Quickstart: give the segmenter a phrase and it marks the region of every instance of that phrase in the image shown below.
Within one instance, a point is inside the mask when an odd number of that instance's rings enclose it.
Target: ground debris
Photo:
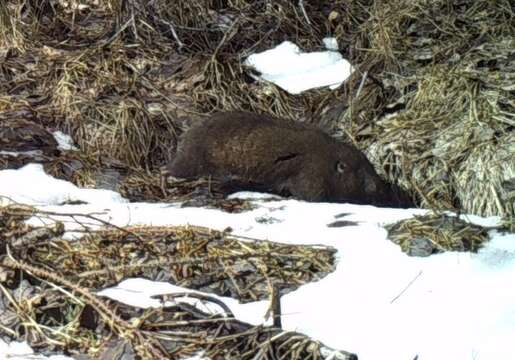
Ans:
[[[41,354],[59,353],[77,354],[81,359],[136,358],[150,359],[181,358],[202,351],[206,356],[233,359],[254,359],[258,352],[296,359],[321,355],[322,344],[298,334],[267,326],[254,327],[234,319],[229,308],[216,299],[204,294],[201,300],[218,304],[225,311],[221,314],[209,314],[179,300],[181,294],[169,294],[162,297],[163,301],[174,300],[173,304],[156,309],[138,309],[99,297],[94,291],[114,285],[127,277],[138,277],[169,282],[208,293],[234,297],[242,302],[270,299],[274,290],[283,295],[306,283],[320,279],[333,270],[335,265],[335,249],[318,246],[285,245],[234,236],[229,230],[222,232],[194,226],[142,227],[123,227],[107,226],[97,230],[86,230],[82,237],[72,241],[63,239],[64,231],[63,223],[55,222],[48,226],[34,227],[24,223],[32,215],[49,221],[55,214],[24,205],[8,205],[0,208],[0,278],[0,334],[7,340],[25,340]],[[352,359],[352,354],[341,352],[342,359]],[[71,221],[79,221],[79,214],[69,215]]]
[[[22,251],[26,260],[35,263],[47,262],[52,272],[58,273],[70,280],[79,282],[84,286],[96,289],[114,285],[126,277],[143,277],[151,280],[166,281],[182,286],[233,297],[243,302],[269,298],[270,283],[280,287],[284,293],[291,291],[304,283],[318,279],[332,271],[334,264],[334,250],[301,246],[280,245],[270,242],[239,238],[229,234],[195,226],[179,226],[177,227],[129,227],[91,231],[81,238],[72,242],[61,239],[39,242],[32,247],[24,242],[25,246]],[[17,254],[17,248],[11,247],[11,253]]]
[[[450,216],[443,214],[430,214],[428,215],[418,216],[387,226],[388,234],[389,239],[401,246],[401,249],[410,256],[428,256],[435,253],[439,253],[447,251],[462,251],[477,252],[485,242],[489,240],[488,229],[481,226],[472,224],[461,219],[455,216]]]

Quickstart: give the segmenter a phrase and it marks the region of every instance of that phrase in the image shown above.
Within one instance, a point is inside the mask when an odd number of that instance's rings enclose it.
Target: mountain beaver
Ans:
[[[240,112],[233,113],[219,113],[195,124],[181,137],[175,157],[167,167],[168,172],[175,177],[190,179],[207,176],[230,185],[231,189],[264,191],[310,201],[345,202],[383,206],[402,207],[413,206],[410,198],[397,187],[387,183],[379,177],[365,155],[353,146],[338,142],[320,129],[297,122],[275,118],[271,116]]]

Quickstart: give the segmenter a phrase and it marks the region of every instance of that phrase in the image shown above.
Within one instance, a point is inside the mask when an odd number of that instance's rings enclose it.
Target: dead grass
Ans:
[[[179,358],[204,350],[211,358],[262,359],[284,356],[294,360],[321,356],[323,345],[302,335],[268,326],[253,327],[235,319],[231,311],[223,302],[207,295],[188,296],[216,305],[224,311],[220,315],[209,314],[177,300],[186,294],[168,294],[161,298],[172,301],[157,309],[139,309],[108,300],[96,294],[96,290],[114,285],[128,277],[140,277],[160,281],[167,281],[183,286],[238,299],[243,302],[269,299],[275,302],[282,295],[306,283],[320,279],[333,270],[335,263],[335,250],[329,247],[288,245],[233,236],[229,231],[222,232],[194,226],[162,227],[117,227],[99,219],[93,214],[60,214],[22,205],[0,206],[0,265],[3,273],[0,287],[0,333],[12,339],[25,340],[32,346],[46,352],[65,351],[69,354],[86,354],[95,358],[112,358],[108,351],[126,353],[127,358],[150,359]],[[86,234],[76,241],[63,240],[64,223],[78,224]],[[51,225],[39,227],[28,226],[24,221],[34,216]],[[341,359],[351,359],[349,352],[340,352]],[[270,316],[280,316],[280,310],[273,308]],[[120,341],[128,346],[118,349]],[[261,355],[257,354],[263,349],[267,351]]]
[[[388,237],[395,243],[399,245],[403,251],[412,256],[428,256],[435,253],[439,253],[449,251],[462,251],[477,252],[483,245],[489,239],[487,229],[477,225],[472,224],[459,218],[440,214],[428,214],[430,215],[418,216],[387,226],[388,233]]]
[[[44,124],[69,132],[88,157],[118,162],[137,172],[153,172],[173,156],[178,137],[188,124],[213,111],[241,109],[317,123],[345,141],[352,142],[365,151],[381,173],[418,196],[422,206],[438,209],[458,209],[481,215],[513,216],[514,198],[502,185],[514,177],[513,140],[514,113],[513,94],[514,69],[513,58],[514,13],[508,1],[412,1],[402,0],[383,2],[367,0],[335,1],[330,4],[304,3],[304,10],[297,3],[284,0],[273,2],[235,0],[227,4],[212,0],[178,1],[172,8],[164,1],[103,1],[45,1],[39,6],[29,0],[9,0],[0,12],[0,36],[2,67],[0,74],[0,111],[30,111]],[[255,82],[241,62],[249,54],[266,49],[286,39],[293,40],[306,50],[319,50],[326,34],[332,34],[338,39],[342,53],[354,64],[358,71],[337,91],[320,89],[293,96],[270,84]]]
[[[44,159],[46,171],[82,186],[95,187],[104,182],[132,200],[182,200],[234,211],[249,209],[248,203],[223,200],[214,182],[202,181],[164,183],[158,169],[173,157],[179,135],[191,123],[214,111],[247,110],[314,123],[365,151],[380,173],[418,197],[421,205],[437,210],[454,209],[467,213],[503,216],[505,226],[513,231],[515,200],[515,110],[514,11],[509,0],[394,0],[338,0],[330,2],[299,1],[207,0],[154,1],[88,0],[5,0],[0,8],[0,121],[24,119],[70,134],[81,149],[79,153],[64,152],[58,157]],[[82,282],[93,288],[115,283],[128,274],[169,279],[249,300],[270,296],[270,284],[274,281],[293,288],[330,270],[332,255],[303,247],[288,247],[245,240],[194,228],[139,228],[102,230],[73,245],[61,240],[62,227],[31,229],[22,222],[36,210],[24,207],[0,209],[0,244],[2,264],[1,304],[7,305],[10,322],[0,328],[7,336],[27,339],[33,345],[110,357],[110,351],[149,358],[183,356],[204,348],[209,356],[242,359],[319,357],[321,345],[295,333],[286,336],[274,328],[251,328],[233,319],[216,318],[179,306],[146,312],[99,300]],[[337,90],[319,89],[293,96],[268,83],[256,82],[242,62],[247,56],[290,39],[307,51],[322,50],[322,37],[335,35],[343,55],[357,68],[349,80]],[[429,253],[449,250],[476,251],[487,238],[485,230],[443,215],[414,218],[391,228],[390,235],[408,253],[421,244],[430,246]],[[1,156],[0,167],[19,167],[31,159]],[[133,318],[138,326],[126,323],[125,318]],[[163,261],[158,253],[170,253]],[[246,270],[256,278],[249,282]],[[15,296],[27,286],[23,297]],[[142,252],[154,262],[141,258]]]

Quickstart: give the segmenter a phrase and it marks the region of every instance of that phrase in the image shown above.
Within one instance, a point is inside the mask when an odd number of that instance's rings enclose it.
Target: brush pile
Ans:
[[[441,214],[429,214],[431,215],[418,216],[387,226],[388,236],[392,241],[399,245],[404,252],[411,256],[428,256],[432,254],[450,251],[458,251],[477,252],[489,238],[487,229],[483,227],[469,223],[461,219]]]
[[[242,302],[270,299],[274,303],[282,295],[308,282],[318,280],[333,270],[335,265],[334,248],[285,245],[236,237],[227,233],[196,227],[149,227],[125,228],[110,226],[92,230],[92,224],[99,225],[99,220],[92,215],[60,215],[21,205],[0,207],[0,333],[3,339],[25,340],[43,353],[85,354],[89,358],[112,359],[115,352],[124,353],[127,359],[143,358],[147,359],[180,358],[202,351],[211,358],[256,359],[255,354],[261,351],[276,358],[283,356],[291,359],[320,358],[326,349],[323,345],[300,334],[285,332],[276,327],[255,327],[237,320],[223,302],[208,295],[169,294],[163,300],[164,306],[158,309],[136,309],[99,296],[96,291],[116,284],[124,278],[137,277],[170,282],[187,287],[238,299]],[[74,242],[64,238],[64,225],[56,217],[80,224],[87,234]],[[179,300],[184,297],[195,298],[222,308],[222,314],[207,313]],[[39,227],[30,226],[24,222],[31,217],[36,217],[50,225]],[[343,352],[342,359],[350,358]]]

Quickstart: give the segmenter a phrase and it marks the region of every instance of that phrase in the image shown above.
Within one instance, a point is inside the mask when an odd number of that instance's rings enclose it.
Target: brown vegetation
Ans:
[[[365,152],[379,173],[418,197],[423,206],[438,210],[457,209],[465,213],[502,216],[514,229],[515,187],[515,88],[515,16],[510,0],[338,0],[332,1],[180,0],[171,2],[163,0],[5,0],[0,2],[0,121],[31,122],[30,128],[58,129],[72,136],[81,151],[46,151],[38,158],[50,173],[84,186],[114,188],[133,200],[191,199],[200,185],[216,193],[216,183],[205,181],[164,185],[158,169],[171,160],[180,134],[190,123],[216,111],[243,110],[312,123],[324,128],[341,141],[352,143]],[[23,338],[47,350],[90,351],[93,357],[113,358],[113,351],[149,358],[186,355],[204,347],[210,356],[255,360],[257,348],[262,359],[281,357],[295,359],[320,356],[320,344],[296,334],[274,337],[279,331],[273,328],[249,328],[237,321],[216,318],[182,307],[143,312],[100,300],[87,288],[71,283],[70,276],[77,280],[83,271],[95,271],[111,283],[128,271],[142,270],[130,262],[140,260],[141,252],[131,252],[131,245],[140,237],[150,236],[162,239],[164,229],[124,229],[93,234],[87,247],[77,249],[60,240],[62,228],[31,229],[22,221],[36,210],[2,208],[0,214],[1,305],[7,310],[2,332],[11,338]],[[294,96],[268,83],[255,81],[242,61],[250,54],[273,47],[285,39],[295,42],[305,51],[322,50],[322,37],[336,36],[342,53],[356,68],[351,78],[336,90],[316,89]],[[396,241],[408,250],[405,240],[423,229],[424,244],[433,244],[435,229],[441,227],[448,246],[438,243],[437,250],[476,249],[484,239],[483,230],[444,218],[430,217],[399,225]],[[105,271],[113,264],[80,263],[74,252],[94,249],[100,238],[124,237],[133,236],[126,244],[110,243],[130,259],[114,272]],[[156,266],[172,277],[173,271],[188,275],[199,269],[188,260],[173,267],[170,262]],[[18,167],[35,159],[25,154],[19,157],[0,154],[0,167]],[[263,262],[290,284],[299,280],[281,271],[284,258],[274,257]],[[155,328],[173,321],[179,337],[156,338]],[[267,274],[258,281],[260,291],[244,292],[247,297],[273,296],[262,284],[274,274]],[[209,252],[210,234],[193,232],[187,242],[195,238]],[[34,260],[42,249],[34,247],[38,238],[56,246]],[[229,202],[214,204],[232,211],[246,209],[248,204]],[[233,242],[221,251],[240,251]],[[65,273],[57,265],[70,266],[75,273]],[[186,229],[165,229],[173,234]],[[109,344],[102,342],[111,335],[114,340]],[[46,149],[55,150],[51,139]],[[239,293],[226,288],[222,293]],[[302,281],[315,278],[308,274]]]
[[[509,1],[372,1],[368,0],[298,3],[284,0],[274,2],[239,0],[230,2],[210,0],[178,1],[171,7],[167,1],[46,1],[9,0],[0,9],[0,110],[4,117],[24,117],[27,112],[40,124],[61,129],[70,134],[90,160],[105,167],[114,162],[122,164],[127,170],[157,175],[157,169],[169,161],[185,122],[222,110],[244,110],[315,123],[331,130],[336,137],[353,143],[366,152],[380,173],[418,196],[425,207],[460,210],[481,215],[513,216],[514,196],[508,185],[515,175],[513,85],[515,73],[513,57],[514,13]],[[336,36],[342,53],[357,68],[352,77],[336,91],[319,89],[293,96],[269,84],[254,81],[242,62],[247,55],[267,49],[286,39],[294,41],[307,51],[322,49],[322,38],[329,34]]]

